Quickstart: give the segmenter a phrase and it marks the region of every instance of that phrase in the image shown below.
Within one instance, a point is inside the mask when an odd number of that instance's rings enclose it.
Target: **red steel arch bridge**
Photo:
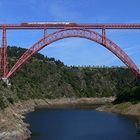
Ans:
[[[85,38],[96,42],[104,46],[105,47],[115,55],[137,75],[135,76],[140,76],[140,70],[130,57],[116,44],[106,36],[106,30],[115,29],[140,29],[140,24],[82,24],[70,22],[27,22],[29,23],[13,24],[0,24],[0,30],[2,30],[2,45],[0,51],[0,70],[2,74],[2,75],[1,79],[8,84],[8,78],[12,77],[33,55],[46,46],[58,40],[71,37],[76,37]],[[6,30],[43,30],[44,32],[43,37],[30,47],[17,61],[13,67],[9,70],[8,71],[8,66],[7,43]],[[49,34],[47,32],[48,29],[55,30],[55,31]],[[101,33],[95,31],[95,29],[98,29],[102,31]]]

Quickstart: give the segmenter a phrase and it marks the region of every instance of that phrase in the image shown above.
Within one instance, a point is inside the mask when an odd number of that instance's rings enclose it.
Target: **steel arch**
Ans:
[[[140,71],[136,65],[126,53],[117,45],[115,43],[104,36],[94,31],[86,29],[76,28],[69,28],[65,29],[59,30],[53,33],[47,35],[41,39],[37,42],[29,49],[20,57],[12,68],[7,74],[6,76],[7,78],[11,77],[14,73],[24,65],[33,55],[46,46],[58,40],[71,37],[76,37],[85,38],[96,42],[102,45],[112,52],[114,54],[125,64],[133,71],[138,75],[140,75]]]

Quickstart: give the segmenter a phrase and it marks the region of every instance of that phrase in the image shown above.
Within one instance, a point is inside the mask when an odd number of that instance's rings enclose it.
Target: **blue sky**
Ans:
[[[50,22],[56,21],[63,22],[91,23],[140,23],[140,0],[0,0],[0,23],[11,23],[34,22]],[[111,66],[123,66],[124,64],[117,58],[112,53],[102,46],[94,42],[85,39],[73,38],[69,38],[58,41],[50,45],[45,47],[41,52],[45,55],[59,59],[67,65],[78,65],[82,66],[87,65],[95,65],[104,66],[102,65]],[[140,52],[140,30],[107,30],[107,37],[113,41],[121,47],[132,59],[138,66],[140,69],[140,60],[139,56]],[[27,48],[31,47],[35,42],[43,36],[43,31],[31,31],[27,30],[21,31],[8,31],[7,35],[8,37],[8,45],[14,45],[22,47]]]

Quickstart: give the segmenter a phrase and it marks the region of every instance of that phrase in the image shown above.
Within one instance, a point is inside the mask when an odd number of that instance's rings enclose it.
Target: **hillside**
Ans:
[[[137,83],[135,78],[133,74],[130,69],[119,67],[110,67],[112,68],[106,67],[69,67],[65,66],[62,62],[53,58],[44,57],[44,56],[38,53],[15,74],[10,80],[12,85],[9,89],[1,80],[0,85],[0,104],[1,108],[2,108],[8,105],[19,100],[26,100],[32,98],[32,99],[37,98],[49,98],[72,97],[100,97],[109,96],[120,95],[122,88],[129,86],[134,87]],[[22,53],[26,51],[26,49],[19,48],[15,47],[8,47],[9,65],[9,69],[13,65]]]

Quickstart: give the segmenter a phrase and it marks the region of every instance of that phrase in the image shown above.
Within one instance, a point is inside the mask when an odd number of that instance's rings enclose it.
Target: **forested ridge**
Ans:
[[[131,101],[139,101],[140,97],[140,85],[139,79],[135,77],[133,72],[129,69],[125,67],[100,67],[92,66],[94,67],[89,66],[85,67],[66,66],[59,60],[55,60],[54,58],[50,58],[46,57],[38,53],[33,57],[10,79],[12,85],[8,88],[1,80],[0,83],[0,107],[3,108],[7,106],[11,103],[17,102],[19,100],[23,100],[43,98],[49,98],[72,97],[100,97],[117,96],[116,102]],[[26,50],[22,48],[16,47],[8,47],[8,54],[9,70],[13,66],[16,61]]]

